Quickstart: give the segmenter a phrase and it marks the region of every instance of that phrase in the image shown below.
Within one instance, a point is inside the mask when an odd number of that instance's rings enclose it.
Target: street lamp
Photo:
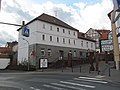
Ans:
[[[28,45],[28,72],[30,68],[29,67],[29,44],[28,40],[25,39],[25,38],[21,38],[26,41]]]

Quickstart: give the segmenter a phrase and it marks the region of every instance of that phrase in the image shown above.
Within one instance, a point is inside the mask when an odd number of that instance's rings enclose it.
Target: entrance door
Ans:
[[[64,51],[60,50],[59,51],[60,59],[62,60],[64,55]]]
[[[72,67],[72,53],[68,53],[68,67]]]

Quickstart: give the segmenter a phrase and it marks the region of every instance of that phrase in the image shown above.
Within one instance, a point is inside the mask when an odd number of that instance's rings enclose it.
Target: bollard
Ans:
[[[111,76],[110,71],[110,66],[109,69],[109,78]]]
[[[62,62],[62,73],[63,71],[63,60]]]
[[[81,71],[81,64],[80,66],[80,73]]]
[[[72,73],[73,71],[73,65],[72,67]]]
[[[43,67],[42,69],[42,73],[44,71]]]
[[[91,74],[90,70],[91,71],[89,66],[89,74],[90,72]]]

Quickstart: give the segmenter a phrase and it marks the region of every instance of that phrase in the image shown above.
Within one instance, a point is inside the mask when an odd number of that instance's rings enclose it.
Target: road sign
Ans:
[[[29,37],[29,33],[30,31],[28,27],[26,26],[24,26],[22,30],[22,35],[26,37]]]

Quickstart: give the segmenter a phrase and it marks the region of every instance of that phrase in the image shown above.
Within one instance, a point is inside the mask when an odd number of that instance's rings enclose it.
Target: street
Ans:
[[[56,72],[18,72],[20,73],[16,72],[18,73],[0,73],[0,90],[94,90],[92,89],[97,90],[120,90],[120,84],[118,83],[111,82],[103,80],[102,78],[90,77],[85,76],[78,74],[72,73]]]

